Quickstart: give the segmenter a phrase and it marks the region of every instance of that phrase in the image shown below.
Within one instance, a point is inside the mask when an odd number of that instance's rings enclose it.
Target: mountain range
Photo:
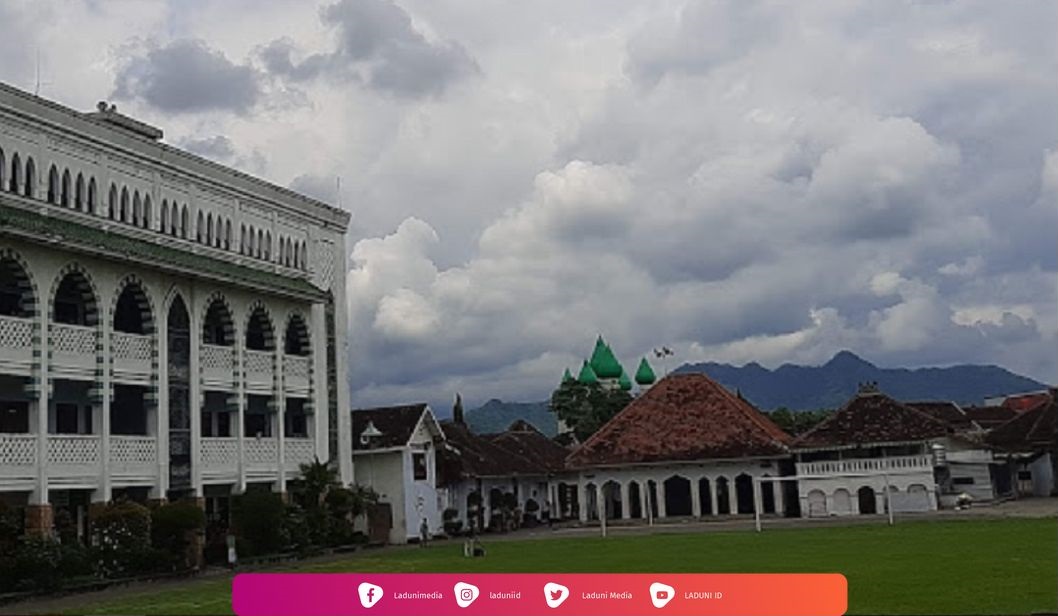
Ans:
[[[760,409],[771,410],[784,407],[795,411],[838,408],[856,392],[860,383],[874,381],[885,394],[904,401],[946,400],[965,405],[983,404],[984,398],[1044,389],[1047,385],[994,365],[962,365],[940,368],[880,368],[849,351],[841,351],[826,363],[818,366],[783,365],[773,370],[754,362],[741,366],[711,362],[681,365],[675,372],[703,372],[732,391],[736,391]],[[492,433],[503,431],[516,420],[524,419],[549,436],[554,436],[557,430],[556,417],[548,411],[548,402],[509,402],[493,399],[479,407],[466,412],[466,419],[473,432]]]

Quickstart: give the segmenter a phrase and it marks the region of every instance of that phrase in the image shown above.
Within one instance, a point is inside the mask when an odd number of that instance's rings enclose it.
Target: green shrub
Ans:
[[[129,501],[119,501],[106,504],[93,504],[89,510],[89,517],[92,534],[93,557],[98,573],[106,577],[120,577],[153,571],[159,566],[159,552],[151,548],[151,513],[146,507]]]
[[[59,543],[51,539],[32,537],[26,537],[20,541],[8,570],[10,588],[6,590],[23,591],[55,591],[62,587],[63,576],[60,565],[62,561],[62,551]]]
[[[195,502],[180,501],[156,506],[150,510],[151,544],[165,556],[164,567],[170,570],[181,570],[194,566],[189,557],[194,534],[203,532],[205,527],[205,513]]]
[[[252,490],[233,497],[232,520],[235,533],[238,539],[238,551],[240,557],[280,552],[289,545],[287,534],[289,527],[286,521],[286,507],[280,495],[264,490]]]

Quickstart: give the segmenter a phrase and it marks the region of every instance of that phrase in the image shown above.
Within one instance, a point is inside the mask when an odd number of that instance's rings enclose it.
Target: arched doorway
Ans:
[[[760,485],[761,493],[761,503],[762,513],[773,514],[776,512],[775,492],[776,487],[776,483],[772,481],[762,481]],[[765,475],[765,477],[769,477],[769,475]]]
[[[700,512],[702,516],[712,515],[712,499],[711,483],[709,479],[704,477],[699,479],[699,498]]]
[[[745,514],[754,513],[755,507],[754,491],[752,477],[744,473],[737,476],[735,481],[737,505],[737,510],[739,514]]]
[[[190,357],[191,334],[189,314],[185,303],[179,295],[173,298],[166,319],[169,423],[169,476],[170,500],[184,496],[191,488],[191,456]]]
[[[729,481],[725,476],[721,476],[716,479],[717,501],[717,510],[718,514],[730,514],[731,512],[730,494],[729,487]]]
[[[602,489],[605,515],[608,520],[622,519],[624,504],[621,499],[621,493],[620,486],[615,480],[610,480],[603,484]]]
[[[833,493],[832,500],[832,511],[837,515],[845,515],[851,513],[851,499],[850,494],[847,489],[839,488]]]
[[[863,486],[857,490],[859,513],[862,514],[873,514],[877,513],[877,504],[875,491],[870,486]]]
[[[666,514],[668,517],[681,516],[690,516],[692,513],[692,506],[690,484],[690,480],[681,476],[675,475],[664,480],[664,493]]]
[[[593,483],[588,483],[585,487],[586,502],[584,504],[586,510],[587,520],[594,521],[599,519],[598,498],[599,496],[597,486]]]
[[[630,518],[637,519],[645,517],[641,497],[641,485],[636,481],[629,481],[628,488],[629,501],[628,505]]]
[[[827,514],[826,499],[826,494],[821,490],[816,489],[809,491],[807,496],[808,506],[808,513],[809,517],[825,517]]]

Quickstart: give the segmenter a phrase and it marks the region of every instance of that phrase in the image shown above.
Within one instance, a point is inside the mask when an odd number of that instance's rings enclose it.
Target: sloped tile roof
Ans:
[[[784,455],[791,438],[764,415],[744,400],[734,395],[704,374],[670,374],[642,394],[601,428],[567,458],[567,465],[576,468],[621,464]]]
[[[1002,406],[975,406],[973,407],[966,407],[965,411],[968,417],[986,430],[996,427],[1008,421],[1017,415],[1017,411],[1008,407]]]
[[[465,478],[526,476],[537,476],[563,472],[567,450],[524,422],[515,424],[508,430],[500,434],[479,435],[470,431],[465,424],[450,421],[442,424],[448,446],[438,454],[439,477],[442,485],[456,482]]]
[[[953,402],[943,401],[920,401],[905,403],[911,407],[949,424],[957,431],[975,431],[980,430],[980,426],[973,421],[962,408]]]
[[[1008,451],[1029,451],[1039,449],[1058,449],[1058,402],[1052,394],[1035,406],[1020,413],[1003,424],[993,429],[987,438],[989,443]]]
[[[880,392],[858,393],[834,414],[795,440],[794,447],[798,449],[855,446],[860,445],[922,441],[951,434],[955,431],[948,423],[910,406],[899,402]]]
[[[363,451],[401,447],[408,443],[427,408],[425,403],[366,409],[353,409],[352,414],[352,439],[354,451]],[[370,421],[382,434],[374,438],[366,445],[362,443],[360,437]]]

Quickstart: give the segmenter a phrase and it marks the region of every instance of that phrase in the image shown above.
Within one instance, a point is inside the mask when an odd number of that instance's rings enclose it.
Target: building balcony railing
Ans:
[[[306,390],[310,388],[310,382],[311,358],[307,356],[285,355],[283,359],[283,364],[284,382],[287,389],[300,390]]]
[[[52,327],[51,348],[53,365],[57,369],[95,370],[97,353],[97,329],[92,326],[88,326],[54,323]]]
[[[32,368],[34,357],[33,353],[34,323],[32,319],[4,316],[0,316],[0,372],[28,375]]]
[[[0,477],[13,478],[30,478],[35,476],[38,456],[38,440],[36,434],[0,434]]]
[[[100,468],[100,460],[101,440],[99,435],[48,435],[47,458],[49,475],[60,476],[87,476],[97,474]]]
[[[110,473],[120,474],[153,475],[157,473],[158,456],[157,451],[157,438],[149,436],[112,435],[110,439],[109,452]]]
[[[128,378],[136,380],[149,380],[151,376],[154,345],[154,340],[152,336],[120,332],[113,332],[111,340],[111,353],[114,371],[119,378]]]
[[[278,441],[273,438],[249,438],[244,441],[245,460],[248,471],[268,472],[273,473],[278,472]]]
[[[859,473],[864,474],[903,473],[933,470],[930,456],[901,456],[888,458],[868,458],[797,463],[797,474],[802,476],[825,475],[837,475]]]
[[[315,443],[313,439],[309,438],[298,438],[290,437],[284,439],[284,459],[286,469],[296,471],[300,470],[300,465],[315,462]]]
[[[238,470],[239,458],[238,439],[234,437],[206,437],[201,439],[200,455],[203,472],[210,474],[236,474]]]
[[[274,382],[275,358],[274,352],[253,350],[246,349],[244,356],[244,362],[247,386],[259,388],[263,388],[272,389]]]
[[[200,353],[200,361],[203,380],[208,384],[220,385],[227,387],[232,387],[235,377],[234,373],[235,361],[234,349],[230,347],[207,344],[203,344]]]

